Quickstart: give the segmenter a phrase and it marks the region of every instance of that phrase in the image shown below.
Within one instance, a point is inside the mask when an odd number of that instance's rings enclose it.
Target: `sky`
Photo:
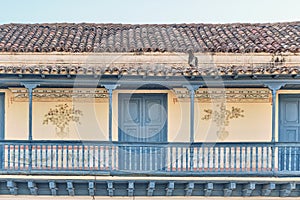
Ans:
[[[300,0],[0,0],[0,8],[1,12],[0,19],[0,24],[13,23],[36,23],[71,22],[78,23],[82,22],[101,23],[122,23],[129,24],[178,23],[234,23],[238,22],[245,23],[262,23],[273,22],[300,21]]]

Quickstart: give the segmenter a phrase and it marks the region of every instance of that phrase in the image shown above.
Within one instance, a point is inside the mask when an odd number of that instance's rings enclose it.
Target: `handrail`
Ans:
[[[270,142],[192,142],[194,143],[186,142],[133,142],[115,141],[109,142],[111,141],[104,141],[84,140],[31,140],[33,141],[25,140],[0,140],[0,143],[53,143],[58,144],[56,143],[61,143],[74,144],[72,143],[79,144],[83,143],[92,144],[97,144],[101,143],[106,144],[135,144],[156,145],[164,145],[168,144],[173,145],[171,144],[182,145],[216,145],[214,144],[221,145],[238,145],[242,144],[247,145],[261,145],[265,144],[270,145],[274,143]],[[293,144],[293,143],[289,142],[285,142],[285,143],[289,144]],[[284,142],[277,142],[276,144],[280,144]],[[299,143],[295,143],[294,144],[298,144]]]
[[[2,166],[0,173],[5,174],[24,173],[26,174],[48,172],[59,173],[85,172],[88,174],[102,173],[119,174],[137,173],[138,174],[159,174],[163,173],[172,174],[198,175],[199,176],[208,175],[225,174],[233,176],[241,174],[264,175],[269,174],[291,173],[300,175],[300,144],[293,142],[224,142],[220,143],[204,142],[191,143],[187,142],[149,143],[142,142],[92,141],[32,140],[34,141],[18,140],[0,140],[0,152],[2,155]]]

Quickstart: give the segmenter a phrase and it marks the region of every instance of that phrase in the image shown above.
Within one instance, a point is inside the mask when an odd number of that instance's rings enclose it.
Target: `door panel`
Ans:
[[[287,128],[285,131],[285,136],[287,137],[283,139],[287,142],[292,141],[298,141],[298,133],[299,135],[298,130],[300,128],[296,127],[289,127],[291,128]]]
[[[141,131],[141,125],[140,127],[141,121],[141,99],[139,98],[130,99],[130,98],[126,96],[122,101],[122,106],[120,107],[119,105],[119,109],[121,109],[119,113],[119,119],[122,119],[122,123],[120,124],[119,128],[122,133],[123,134],[119,134],[119,140],[122,141],[130,140],[131,141],[138,141],[137,137],[138,138]]]
[[[166,136],[165,129],[167,117],[165,108],[163,100],[158,96],[159,97],[154,97],[146,99],[145,100],[145,108],[144,112],[145,114],[143,130],[145,135],[145,142],[166,142]]]
[[[141,120],[140,113],[141,113],[140,106],[140,99],[136,99],[132,100],[126,99],[124,103],[124,112],[121,113],[125,114],[121,117],[124,117],[124,123],[127,124],[131,124],[140,123],[140,118]]]
[[[119,94],[119,141],[124,142],[141,142],[145,145],[140,146],[124,145],[124,147],[119,149],[119,168],[122,170],[141,170],[145,171],[154,170],[160,170],[164,168],[165,162],[165,155],[164,148],[160,148],[153,145],[147,145],[147,143],[156,142],[167,142],[167,94]]]
[[[300,95],[280,95],[279,98],[279,142],[300,142],[300,119],[299,121],[300,115]],[[279,147],[279,170],[282,171],[288,170],[291,171],[300,171],[300,165],[299,161],[300,149],[297,147]]]
[[[282,133],[284,133],[280,135],[279,140],[281,142],[287,142],[298,141],[299,127],[283,127],[282,129]]]
[[[283,113],[284,113],[284,123],[285,125],[292,124],[298,124],[299,122],[299,109],[298,111],[299,106],[299,102],[297,101],[286,101],[288,102],[283,102],[285,105],[284,109],[285,109]]]
[[[279,117],[280,117],[279,122],[280,120],[279,129],[279,141],[284,142],[299,142],[300,140],[299,134],[300,122],[299,120],[300,114],[299,110],[300,106],[299,101],[300,103],[300,96],[298,95],[280,95],[279,102],[280,100],[280,104]]]

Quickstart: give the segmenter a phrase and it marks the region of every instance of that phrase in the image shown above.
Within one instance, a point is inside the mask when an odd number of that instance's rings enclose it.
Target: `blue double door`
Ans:
[[[118,115],[118,138],[122,145],[119,149],[119,170],[128,170],[151,171],[164,170],[166,154],[165,149],[162,144],[167,142],[167,94],[142,94],[119,94],[118,99],[119,104],[118,107],[119,112]],[[158,145],[154,143],[161,143]]]
[[[284,142],[287,144],[279,148],[279,171],[300,171],[300,147],[293,145],[300,142],[300,95],[292,94],[283,94],[279,96],[279,142]],[[293,143],[290,147],[287,143]]]

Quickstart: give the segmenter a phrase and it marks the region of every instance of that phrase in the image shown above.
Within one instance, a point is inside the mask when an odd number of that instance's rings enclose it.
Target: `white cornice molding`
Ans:
[[[188,61],[188,53],[144,53],[140,54],[134,53],[56,53],[12,53],[2,52],[0,55],[0,65],[54,65],[65,64],[96,65],[101,64],[102,66],[114,64],[118,65],[123,64],[170,64],[178,64],[187,65]],[[284,54],[256,53],[246,53],[244,54],[240,53],[197,53],[193,54],[198,58],[199,67],[209,64],[220,65],[231,65],[268,64],[275,62],[275,60],[284,61],[284,66],[291,66],[300,65],[300,54],[282,53]]]

